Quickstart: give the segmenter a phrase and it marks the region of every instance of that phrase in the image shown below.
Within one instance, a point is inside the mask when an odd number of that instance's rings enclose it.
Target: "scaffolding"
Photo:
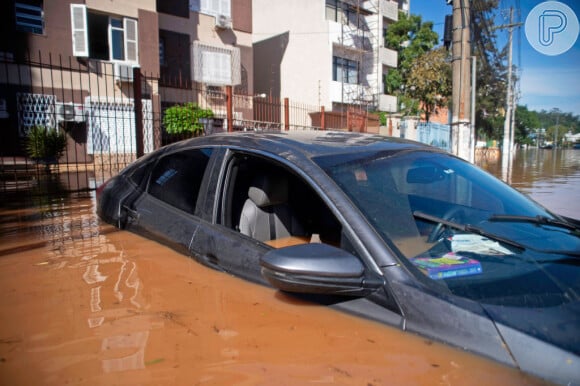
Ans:
[[[358,73],[359,78],[354,85],[343,80],[341,85],[342,105],[355,105],[367,111],[375,111],[380,110],[380,98],[383,93],[383,81],[384,67],[389,67],[384,64],[384,31],[389,22],[398,20],[399,2],[388,0],[351,0],[345,3],[348,8],[345,12],[346,18],[341,25],[341,36],[339,40],[339,46],[335,49],[344,56],[353,59],[359,64]],[[396,68],[396,59],[389,65]],[[409,1],[402,1],[403,6]]]

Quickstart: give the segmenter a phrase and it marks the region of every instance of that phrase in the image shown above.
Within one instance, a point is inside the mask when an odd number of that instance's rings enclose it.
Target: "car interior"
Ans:
[[[225,198],[222,206],[223,224],[270,246],[279,247],[311,242],[323,242],[337,246],[341,246],[341,225],[324,202],[305,181],[285,167],[259,157],[240,154],[232,159],[228,168],[228,178],[225,189]]]
[[[308,237],[304,229],[288,202],[288,181],[285,176],[264,174],[256,174],[248,190],[248,197],[244,203],[240,217],[239,228],[240,232],[261,241],[274,240],[293,236],[296,237]]]

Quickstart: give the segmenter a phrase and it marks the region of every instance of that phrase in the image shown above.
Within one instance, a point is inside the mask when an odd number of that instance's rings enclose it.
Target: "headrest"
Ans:
[[[288,200],[288,183],[286,179],[278,176],[267,176],[261,175],[255,177],[253,182],[249,189],[248,194],[249,198],[259,207],[264,207],[286,203]]]

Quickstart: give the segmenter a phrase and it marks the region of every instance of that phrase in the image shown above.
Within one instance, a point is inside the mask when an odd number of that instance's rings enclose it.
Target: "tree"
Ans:
[[[446,61],[447,55],[447,51],[443,48],[439,48],[425,53],[416,59],[409,70],[407,81],[410,86],[408,94],[411,98],[419,101],[420,110],[425,116],[426,121],[429,121],[431,114],[436,113],[438,109],[447,105],[448,101],[448,97],[452,92],[452,69],[450,63]]]
[[[530,136],[530,134],[534,133],[541,128],[541,124],[537,112],[528,110],[527,106],[518,105],[515,111],[515,133],[514,137],[516,143],[523,144],[531,144],[532,142]]]
[[[409,77],[413,74],[415,82],[417,73],[428,71],[428,64],[422,68],[416,63],[421,60],[439,60],[438,55],[422,57],[438,44],[438,34],[433,31],[433,22],[423,22],[420,15],[409,15],[399,11],[399,20],[388,27],[385,39],[386,47],[398,51],[398,68],[390,70],[385,78],[385,89],[387,93],[398,96],[401,111],[406,114],[418,114],[421,110],[421,99],[430,100],[433,96],[427,97],[419,93],[431,89],[411,84]],[[430,63],[431,68],[436,68],[441,63]]]
[[[471,6],[472,20],[471,26],[473,37],[472,53],[477,57],[476,122],[478,134],[487,138],[498,139],[503,138],[503,125],[505,113],[507,90],[507,47],[499,49],[496,41],[498,29],[494,26],[499,4],[499,0],[479,0]]]
[[[571,131],[572,133],[576,133],[580,132],[580,117],[571,113],[564,113],[557,109],[552,109],[551,111],[547,111],[543,110],[537,113],[540,124],[542,128],[548,128],[554,126],[559,126],[566,130],[566,132]]]

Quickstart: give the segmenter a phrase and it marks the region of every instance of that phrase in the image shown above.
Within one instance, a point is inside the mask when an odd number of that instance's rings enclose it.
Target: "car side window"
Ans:
[[[221,214],[222,224],[259,241],[276,248],[302,243],[317,242],[327,243],[339,247],[343,244],[342,226],[322,199],[301,177],[282,165],[260,157],[239,154],[229,162],[226,185],[224,190]]]
[[[190,213],[194,213],[197,200],[203,177],[211,155],[211,149],[196,149],[172,153],[165,156],[160,159],[155,166],[150,177],[148,190],[149,194],[177,208]]]

